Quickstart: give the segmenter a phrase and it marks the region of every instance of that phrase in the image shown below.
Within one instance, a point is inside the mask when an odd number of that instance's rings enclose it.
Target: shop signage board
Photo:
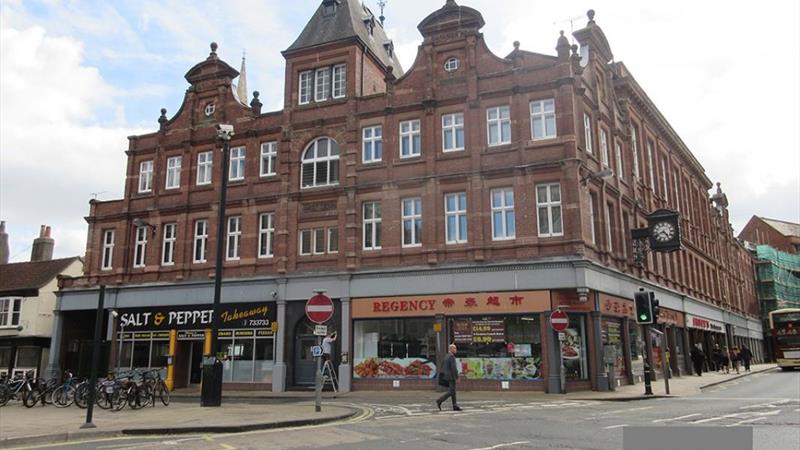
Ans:
[[[557,310],[552,312],[550,319],[551,326],[554,331],[559,332],[563,332],[567,329],[569,324],[569,320],[568,315],[564,312],[560,310]]]
[[[422,317],[442,314],[447,316],[474,315],[515,314],[541,312],[550,309],[550,294],[548,290],[537,291],[492,292],[424,295],[414,296],[365,298],[354,299],[351,304],[353,318],[403,317]]]
[[[172,329],[183,330],[201,330],[211,327],[213,319],[213,305],[159,306],[125,309],[120,310],[119,328],[128,331],[167,331]],[[275,320],[276,310],[272,304],[265,302],[222,304],[220,308],[220,328],[261,328],[270,327]]]
[[[686,314],[686,326],[689,328],[698,329],[706,331],[710,331],[720,333],[725,333],[725,325],[724,323],[709,319],[688,314]]]
[[[461,320],[453,320],[453,329],[454,343],[459,344],[467,344],[472,343],[472,325],[470,319],[465,319]]]
[[[327,296],[323,294],[316,294],[307,301],[306,306],[306,315],[309,320],[314,323],[320,325],[324,324],[332,318],[334,310],[332,300]]]

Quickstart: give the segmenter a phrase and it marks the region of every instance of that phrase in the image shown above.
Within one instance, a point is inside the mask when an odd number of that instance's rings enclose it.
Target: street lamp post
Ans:
[[[220,406],[222,391],[222,363],[219,358],[219,344],[218,339],[221,286],[223,271],[224,231],[226,215],[226,201],[230,154],[230,141],[234,133],[233,125],[217,124],[217,137],[222,143],[222,165],[220,194],[218,210],[214,293],[210,343],[211,355],[205,355],[204,362],[203,377],[201,397],[201,406]]]

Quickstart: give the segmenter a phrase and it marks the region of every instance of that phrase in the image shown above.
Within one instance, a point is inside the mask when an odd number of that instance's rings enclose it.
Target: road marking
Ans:
[[[645,410],[654,408],[652,406],[648,406],[646,407],[632,408],[621,410],[615,410],[597,414],[597,416],[601,416],[614,414],[621,413],[637,411]]]
[[[756,417],[758,418],[749,419],[740,421],[730,425],[725,426],[729,427],[738,426],[744,424],[758,422],[756,421],[766,420],[766,417]]]
[[[237,448],[231,445],[223,443],[220,443],[220,446],[225,450],[237,450]]]
[[[624,427],[629,425],[625,424],[619,424],[621,425],[616,425],[604,427],[604,429],[612,429]]]
[[[653,420],[652,423],[659,423],[685,419],[701,415],[700,413],[693,413],[695,414],[691,414],[672,418],[665,419],[661,419]]]
[[[737,417],[743,414],[741,413],[733,413],[735,414],[731,414],[703,419],[702,419],[691,422],[691,424],[698,424],[710,422],[715,421],[722,420],[726,418]]]
[[[740,407],[740,409],[747,409],[770,408],[777,408],[777,405],[784,404],[795,401],[791,399],[781,399],[783,400],[771,401],[773,402],[764,403],[753,405],[749,405]]]
[[[490,450],[517,445],[527,444],[531,442],[529,441],[520,441],[516,442],[508,443],[494,445],[489,447],[478,448],[470,449],[473,450]]]

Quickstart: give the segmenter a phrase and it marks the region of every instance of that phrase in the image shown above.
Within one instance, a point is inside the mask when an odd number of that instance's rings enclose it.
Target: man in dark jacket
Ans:
[[[702,370],[705,357],[704,353],[701,347],[701,344],[695,344],[697,345],[691,348],[690,354],[693,364],[695,371],[698,376],[702,376]]]
[[[742,345],[742,347],[740,353],[740,357],[744,364],[745,369],[746,373],[750,371],[750,365],[752,358],[752,353],[750,349],[745,345]]]
[[[440,372],[440,377],[447,382],[448,390],[446,393],[436,400],[437,407],[441,410],[441,404],[449,397],[451,398],[454,411],[461,411],[461,408],[457,405],[456,394],[456,382],[459,374],[455,355],[457,351],[457,348],[455,344],[449,344],[448,353],[445,357]]]

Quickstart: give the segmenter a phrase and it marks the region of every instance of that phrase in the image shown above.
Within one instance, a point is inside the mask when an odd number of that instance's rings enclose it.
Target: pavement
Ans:
[[[46,443],[60,443],[127,435],[157,434],[226,433],[313,425],[344,420],[365,411],[355,406],[340,404],[336,405],[324,404],[321,412],[315,412],[314,402],[302,402],[271,404],[259,404],[223,403],[221,407],[201,408],[197,403],[172,403],[166,407],[162,405],[135,410],[126,409],[117,412],[94,408],[93,421],[97,428],[89,429],[79,428],[85,421],[86,411],[73,406],[68,408],[42,407],[26,408],[16,401],[0,409],[0,449]]]
[[[414,409],[404,405],[418,405],[422,409],[429,408],[437,394],[433,391],[358,391],[345,394],[325,393],[322,413],[314,413],[313,392],[302,391],[281,393],[261,392],[230,392],[225,395],[220,408],[200,408],[198,396],[191,391],[175,391],[172,403],[167,407],[160,405],[135,411],[126,409],[117,413],[95,408],[93,421],[97,428],[86,430],[78,428],[84,421],[85,411],[75,408],[35,407],[29,410],[16,402],[0,408],[0,448],[6,448],[51,443],[77,442],[94,439],[136,435],[168,435],[202,433],[237,433],[257,430],[282,429],[341,422],[352,418],[410,416],[417,415]],[[738,374],[704,373],[702,377],[692,376],[670,378],[670,395],[666,395],[663,379],[652,382],[654,396],[644,396],[644,385],[624,386],[609,392],[583,391],[564,394],[547,394],[540,392],[503,391],[499,392],[474,391],[459,392],[459,402],[479,410],[491,410],[494,405],[548,405],[541,407],[572,408],[610,401],[628,401],[697,395],[706,389],[713,390],[722,384],[753,374],[763,374],[776,369],[774,364],[753,365],[751,372]]]

